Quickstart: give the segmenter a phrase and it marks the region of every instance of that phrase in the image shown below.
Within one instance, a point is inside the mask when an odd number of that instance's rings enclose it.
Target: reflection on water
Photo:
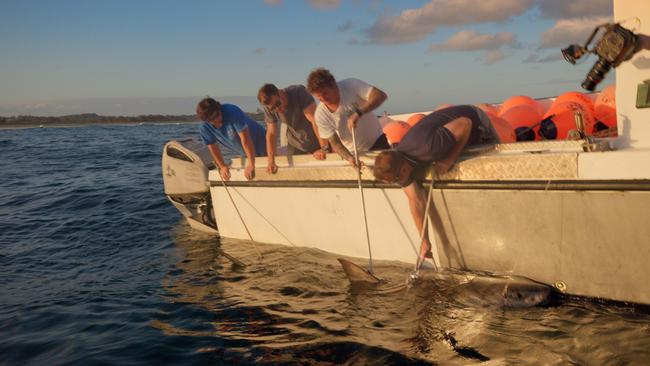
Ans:
[[[158,318],[153,324],[168,334],[192,334],[196,336],[216,336],[221,340],[230,344],[229,350],[234,358],[244,357],[253,362],[271,362],[288,361],[300,363],[303,358],[336,363],[354,358],[362,359],[366,357],[379,363],[387,358],[402,362],[417,361],[408,359],[414,344],[407,339],[413,337],[414,325],[424,304],[422,291],[412,290],[408,298],[397,294],[389,296],[373,296],[363,289],[352,290],[334,256],[312,249],[256,244],[262,255],[260,260],[251,242],[224,239],[220,244],[223,249],[248,264],[245,268],[238,268],[225,258],[219,255],[217,238],[191,231],[185,226],[177,226],[175,230],[176,243],[186,254],[172,275],[167,278],[164,285],[168,289],[170,303],[182,303],[207,312],[201,324],[191,326],[174,324],[173,319]],[[405,266],[382,266],[377,266],[378,273],[405,278],[409,268]],[[224,352],[206,348],[202,352]]]
[[[1,131],[0,192],[0,365],[99,364],[134,365],[330,364],[371,365],[431,363],[465,365],[488,360],[489,364],[650,364],[650,316],[623,308],[573,301],[555,307],[503,308],[490,301],[490,292],[476,291],[463,284],[464,276],[435,276],[428,272],[408,291],[382,295],[372,288],[350,287],[334,256],[312,249],[256,244],[263,256],[261,260],[251,242],[215,238],[192,231],[162,193],[160,159],[163,143],[173,138],[196,135],[196,125],[98,126]],[[394,284],[404,283],[411,266],[392,262],[375,263],[376,275]],[[232,267],[220,249],[248,263],[245,268]]]
[[[572,301],[553,307],[503,308],[467,295],[461,276],[426,274],[409,290],[391,294],[378,293],[370,287],[350,286],[335,257],[328,253],[313,249],[271,245],[228,239],[219,239],[192,231],[185,224],[174,227],[175,244],[186,254],[164,281],[169,309],[163,310],[151,324],[168,335],[180,335],[212,339],[214,343],[196,349],[208,358],[222,361],[267,364],[281,363],[415,364],[423,363],[464,364],[489,360],[498,364],[538,364],[541,356],[549,364],[584,363],[604,363],[614,360],[636,363],[650,359],[647,345],[650,340],[649,316],[628,310]],[[411,266],[395,262],[375,263],[375,272],[388,282],[399,283],[407,278]],[[237,267],[218,253],[220,248],[248,264],[243,268]],[[179,307],[183,309],[181,319],[172,315]],[[192,312],[192,321],[187,321],[187,310]],[[606,335],[616,334],[615,341]]]

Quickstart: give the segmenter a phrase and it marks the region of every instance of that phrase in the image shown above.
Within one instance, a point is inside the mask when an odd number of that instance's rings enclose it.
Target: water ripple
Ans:
[[[493,364],[650,364],[650,315],[627,309],[573,300],[551,308],[507,309],[468,304],[458,299],[457,281],[426,278],[406,292],[379,296],[371,290],[349,286],[334,256],[314,249],[285,247],[218,238],[192,231],[162,194],[160,159],[163,143],[172,138],[196,136],[196,124],[164,125],[149,124],[141,126],[92,126],[77,128],[49,128],[0,131],[2,150],[0,192],[0,364],[115,364],[144,365],[154,364],[361,365],[387,365],[472,364],[486,359]],[[377,263],[375,269],[385,278],[397,282],[405,280],[410,267],[397,263]],[[237,267],[221,255],[221,249],[249,264],[246,268]]]

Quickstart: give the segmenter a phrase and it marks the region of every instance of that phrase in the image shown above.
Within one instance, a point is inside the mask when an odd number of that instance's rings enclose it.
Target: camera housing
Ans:
[[[580,84],[586,91],[593,91],[597,85],[601,82],[612,67],[617,67],[622,62],[631,58],[638,49],[639,44],[638,37],[631,31],[623,27],[619,24],[604,24],[596,27],[587,41],[584,46],[573,44],[561,50],[566,61],[573,64],[579,59],[586,54],[592,53],[598,56],[598,59],[587,74],[585,80]],[[597,34],[602,29],[604,30],[603,35],[593,49],[588,49],[589,45]]]

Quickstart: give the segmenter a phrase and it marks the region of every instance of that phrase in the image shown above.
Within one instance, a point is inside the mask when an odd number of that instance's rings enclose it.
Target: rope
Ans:
[[[297,247],[287,236],[270,221],[248,200],[246,198],[241,192],[237,191],[236,192],[240,198],[246,202],[266,223],[270,226],[289,243],[292,247]]]
[[[261,259],[262,255],[254,241],[250,232],[232,196],[227,185],[221,176],[220,171],[218,171],[219,178],[228,196],[240,219],[240,220],[244,227],[248,235],[249,239],[253,244],[254,248],[257,253],[259,258]]]

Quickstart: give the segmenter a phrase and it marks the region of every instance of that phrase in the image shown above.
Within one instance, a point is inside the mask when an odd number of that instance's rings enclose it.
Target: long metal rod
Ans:
[[[361,167],[357,149],[355,133],[354,127],[352,130],[353,146],[357,175],[358,186],[360,194],[361,204],[365,230],[367,244],[368,248],[369,258],[369,266],[368,270],[370,274],[374,274],[373,269],[372,253],[371,248],[367,218],[365,203],[364,194],[362,185],[361,180]]]
[[[420,268],[424,259],[419,255],[422,249],[424,233],[428,226],[429,211],[430,205],[432,198],[432,193],[434,185],[435,180],[433,171],[430,186],[428,191],[427,200],[423,217],[423,220],[420,233],[420,246],[416,256],[418,256],[414,270],[416,275]],[[430,251],[436,245],[435,232],[432,239],[431,237],[430,243],[431,246]],[[437,270],[437,265],[434,258],[432,258],[432,261],[436,270]],[[435,226],[433,230],[435,231]]]
[[[240,260],[229,254],[224,251],[223,249],[219,248],[218,247],[217,251],[219,254],[223,256],[230,261],[236,266],[242,267],[246,267],[246,264]]]
[[[257,253],[259,258],[262,258],[262,256],[254,241],[250,232],[232,196],[230,192],[228,187],[223,179],[220,174],[220,172],[217,172],[220,180],[229,198],[239,217],[241,222],[245,229],[248,235],[249,239],[253,244],[254,248],[255,249]]]

